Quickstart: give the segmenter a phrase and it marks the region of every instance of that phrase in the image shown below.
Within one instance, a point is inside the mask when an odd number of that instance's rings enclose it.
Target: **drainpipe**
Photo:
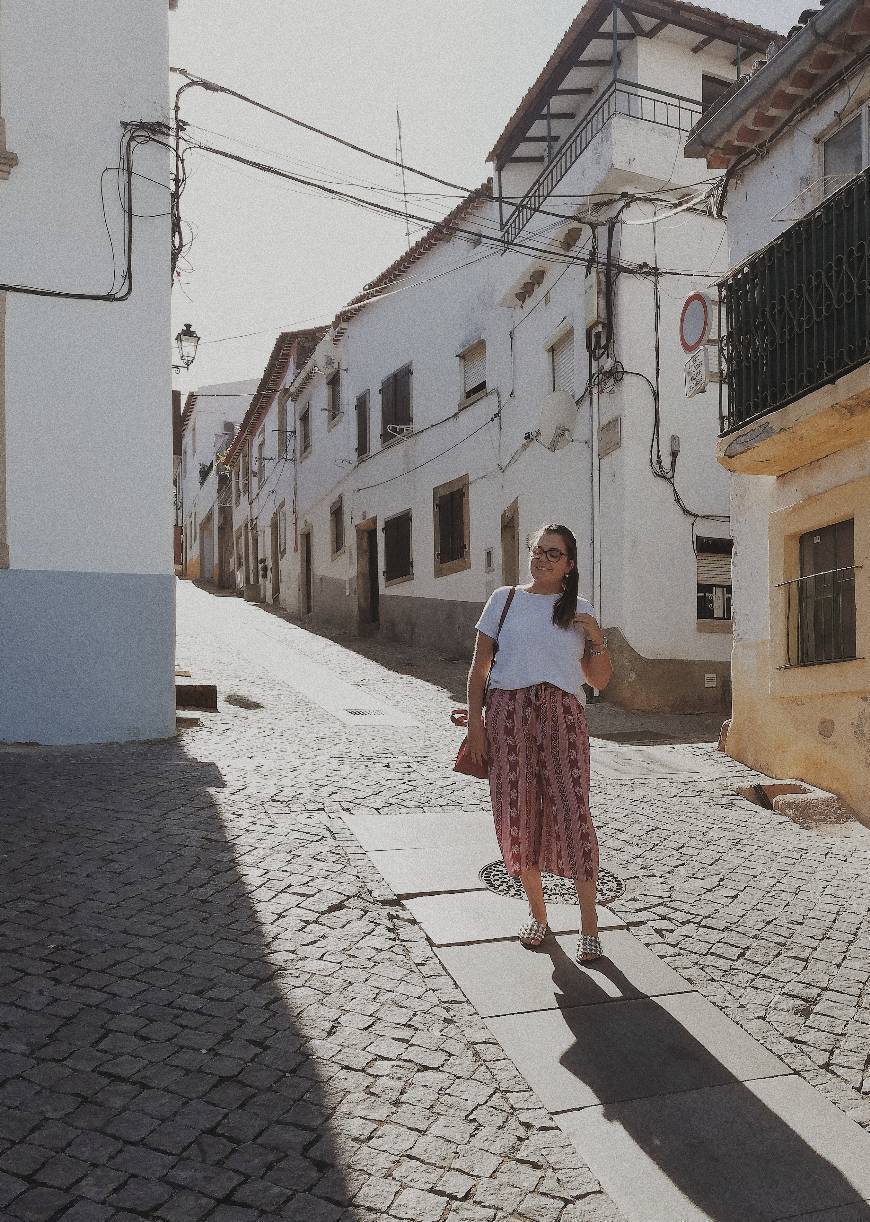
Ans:
[[[502,179],[502,168],[501,163],[496,161],[496,168],[499,215],[499,222],[500,230],[503,230],[504,226],[503,192]]]

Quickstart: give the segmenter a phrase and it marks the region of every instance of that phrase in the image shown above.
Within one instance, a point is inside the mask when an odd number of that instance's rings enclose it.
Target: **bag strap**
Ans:
[[[493,652],[493,660],[498,648],[498,641],[501,630],[516,591],[516,587],[511,587],[501,614],[494,643]]]

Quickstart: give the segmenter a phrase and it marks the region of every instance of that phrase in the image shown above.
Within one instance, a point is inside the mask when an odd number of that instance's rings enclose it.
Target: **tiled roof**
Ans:
[[[492,180],[488,179],[470,193],[446,216],[425,233],[421,239],[375,279],[365,286],[364,290],[339,311],[332,323],[333,342],[337,344],[347,328],[347,323],[384,289],[396,281],[409,270],[411,266],[442,242],[454,236],[454,230],[479,203],[492,198]]]
[[[278,335],[260,381],[249,406],[224,460],[228,464],[232,463],[241,446],[242,441],[250,434],[254,432],[265,415],[282,383],[298,346],[305,350],[305,360],[326,332],[326,326],[302,330],[284,331]]]
[[[816,94],[834,81],[849,63],[870,50],[870,0],[828,0],[823,9],[802,13],[803,22],[790,31],[788,39],[772,58],[720,99],[716,107],[705,113],[689,134],[686,146],[686,155],[705,157],[710,168],[725,169],[747,152],[764,143]],[[814,28],[814,20],[823,20],[832,26],[823,33]]]
[[[486,159],[495,162],[521,142],[533,117],[539,115],[548,98],[576,65],[578,56],[586,49],[612,13],[612,0],[587,0],[559,43],[537,79],[527,92]],[[771,41],[781,37],[774,32],[751,23],[731,18],[713,10],[679,0],[626,0],[621,9],[630,11],[637,23],[641,17],[691,30],[705,36],[711,36],[749,51],[764,51]]]

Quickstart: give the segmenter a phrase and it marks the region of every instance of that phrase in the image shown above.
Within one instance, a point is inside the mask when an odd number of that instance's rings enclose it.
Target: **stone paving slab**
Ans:
[[[482,848],[495,857],[500,856],[491,813],[478,810],[461,811],[423,810],[388,816],[347,813],[343,817],[366,851],[415,848],[426,848],[442,851],[447,847],[463,851]]]
[[[608,930],[601,939],[606,958],[583,966],[576,962],[577,935],[548,938],[538,949],[528,950],[518,940],[438,948],[437,954],[457,983],[483,1018],[584,1005],[598,1006],[607,1001],[689,992],[693,987],[625,930]]]
[[[372,861],[397,897],[404,899],[422,895],[433,895],[442,893],[484,890],[486,886],[479,877],[480,868],[501,857],[497,848],[489,849],[479,846],[460,848],[454,846],[421,849],[377,850],[370,854]]]
[[[785,1074],[786,1066],[695,992],[666,996],[540,1011],[485,1019],[488,1025],[544,1105],[554,1113],[593,1105],[662,1096],[708,1086]]]
[[[870,1218],[870,1136],[799,1078],[793,1075],[740,1084],[736,1083],[661,1097],[593,1107],[561,1115],[558,1120],[627,1217],[635,1222],[696,1222],[729,1219],[741,1222],[796,1222],[856,1222]]]
[[[505,896],[487,890],[420,897],[406,901],[405,906],[419,923],[434,947],[498,941],[513,937],[526,918],[528,904],[519,897]],[[556,933],[576,933],[579,925],[579,907],[575,904],[548,904],[548,920],[551,930]],[[598,907],[599,924],[602,929],[622,928],[624,920],[605,907]]]

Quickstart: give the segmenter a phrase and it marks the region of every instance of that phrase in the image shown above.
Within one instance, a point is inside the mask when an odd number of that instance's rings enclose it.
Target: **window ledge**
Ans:
[[[486,387],[459,401],[457,411],[459,412],[467,408],[490,394],[492,388]]]
[[[696,620],[696,627],[697,631],[703,633],[732,633],[732,620],[712,620]]]
[[[385,577],[384,584],[385,589],[391,588],[398,585],[413,581],[414,577],[413,573],[400,577],[387,580]]]

